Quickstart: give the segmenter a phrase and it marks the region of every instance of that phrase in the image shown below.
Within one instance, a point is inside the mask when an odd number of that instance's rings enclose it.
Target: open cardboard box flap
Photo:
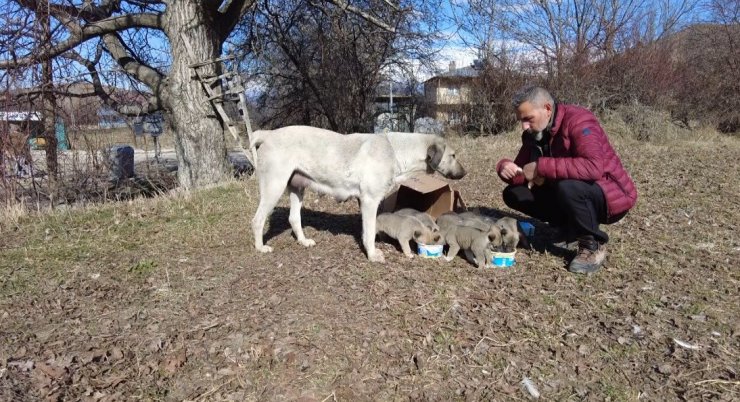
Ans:
[[[444,213],[452,211],[459,212],[466,210],[465,204],[459,192],[451,187],[449,183],[432,175],[424,174],[420,174],[412,177],[400,183],[398,190],[393,192],[385,198],[381,204],[381,212],[393,212],[400,209],[407,208],[413,208],[428,213],[435,219]]]

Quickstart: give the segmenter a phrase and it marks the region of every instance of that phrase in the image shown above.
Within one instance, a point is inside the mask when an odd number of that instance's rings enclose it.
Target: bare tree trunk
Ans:
[[[47,167],[50,183],[50,194],[53,196],[55,192],[56,182],[58,178],[58,166],[57,143],[55,128],[56,112],[56,103],[54,93],[52,69],[52,59],[47,57],[42,61],[42,110],[43,136],[46,146],[45,150]],[[49,44],[51,41],[51,33],[50,20],[47,8],[40,7],[37,15],[43,37]]]
[[[165,31],[170,40],[173,58],[169,81],[168,93],[165,101],[171,112],[171,127],[174,133],[177,150],[179,183],[186,188],[193,188],[219,182],[227,177],[226,153],[224,137],[224,130],[211,105],[200,82],[194,78],[194,71],[188,65],[220,57],[222,43],[211,15],[208,15],[201,1],[173,0],[168,5],[166,15]],[[201,67],[200,72],[209,75],[218,75],[217,64]],[[196,60],[191,60],[183,36],[188,39]]]

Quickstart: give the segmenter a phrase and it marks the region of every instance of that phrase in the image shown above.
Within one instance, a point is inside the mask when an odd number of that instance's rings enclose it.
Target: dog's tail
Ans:
[[[264,140],[263,135],[266,130],[257,130],[252,132],[249,138],[249,149],[252,156],[255,167],[257,163],[257,151],[260,146]]]

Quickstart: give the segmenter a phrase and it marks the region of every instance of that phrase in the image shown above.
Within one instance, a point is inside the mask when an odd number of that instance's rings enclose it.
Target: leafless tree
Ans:
[[[38,16],[49,15],[52,41],[21,37],[9,30],[2,32],[0,70],[6,71],[39,64],[45,60],[62,58],[75,61],[77,67],[93,85],[95,95],[101,97],[113,108],[124,114],[144,114],[165,110],[175,138],[178,163],[178,180],[183,187],[192,188],[216,182],[225,177],[227,171],[223,125],[217,117],[200,82],[194,80],[191,65],[220,58],[224,44],[232,34],[237,24],[248,11],[258,6],[257,0],[106,0],[92,1],[11,0],[5,3],[4,15],[19,24],[34,24],[44,20]],[[393,31],[394,27],[383,22],[383,17],[373,14],[366,3],[357,5],[344,0],[314,1],[318,5],[331,6],[344,12],[360,16],[382,31]],[[138,105],[125,105],[110,96],[111,81],[120,82],[124,77],[129,79],[130,87],[143,89],[150,95],[145,103]],[[221,73],[219,64],[211,64],[200,70],[205,76],[218,77]],[[394,4],[389,0],[381,3]]]
[[[707,3],[708,22],[695,25],[679,33],[674,39],[678,50],[672,60],[680,73],[672,88],[677,100],[671,109],[675,116],[687,124],[691,121],[703,121],[712,125],[725,132],[736,132],[740,130],[740,100],[737,95],[740,91],[740,56],[736,50],[740,44],[740,2],[733,0],[712,0]]]
[[[303,124],[326,127],[339,132],[367,131],[372,129],[373,105],[379,83],[393,79],[390,70],[400,71],[412,60],[429,60],[434,31],[428,27],[424,30],[415,25],[423,18],[432,18],[437,14],[423,12],[425,7],[430,7],[431,1],[367,1],[374,17],[386,21],[393,26],[393,30],[381,29],[363,16],[345,13],[341,8],[319,3],[295,1],[265,1],[255,11],[252,19],[248,21],[249,37],[244,46],[255,55],[257,60],[253,73],[264,86],[260,107],[267,118],[265,125]]]

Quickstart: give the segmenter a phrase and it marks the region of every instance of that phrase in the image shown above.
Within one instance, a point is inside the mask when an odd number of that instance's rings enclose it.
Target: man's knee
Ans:
[[[531,201],[533,197],[530,190],[525,186],[519,185],[509,185],[503,190],[502,197],[504,202],[508,207],[513,209],[520,210],[523,203],[527,201]]]
[[[561,206],[567,206],[577,202],[582,202],[589,191],[589,184],[583,181],[577,180],[561,180],[556,182],[556,196]]]

